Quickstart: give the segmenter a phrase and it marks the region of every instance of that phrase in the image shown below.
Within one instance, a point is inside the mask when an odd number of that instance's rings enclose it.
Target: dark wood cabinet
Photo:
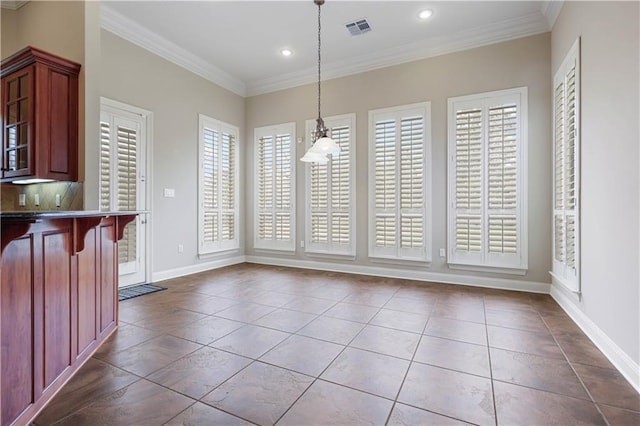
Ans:
[[[0,70],[2,81],[2,138],[0,154],[0,180],[7,181],[22,179],[45,179],[71,181],[77,181],[78,157],[78,78],[80,68],[79,64],[32,47],[28,47],[1,61]]]
[[[43,219],[2,219],[2,248],[0,262],[1,271],[0,294],[0,425],[28,424],[44,406],[117,327],[117,288],[118,284],[117,242],[125,225],[136,217],[131,215]]]

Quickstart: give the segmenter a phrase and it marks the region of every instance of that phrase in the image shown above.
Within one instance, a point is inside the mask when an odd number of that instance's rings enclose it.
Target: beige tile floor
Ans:
[[[506,425],[589,424],[640,425],[640,396],[549,296],[401,280],[244,264],[163,282],[168,290],[120,302],[120,327],[34,421],[38,425],[222,425],[248,424],[271,425],[453,424]]]

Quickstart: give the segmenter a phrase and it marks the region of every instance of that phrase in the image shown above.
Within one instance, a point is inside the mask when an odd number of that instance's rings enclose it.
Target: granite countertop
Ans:
[[[0,220],[10,219],[19,220],[33,220],[44,219],[67,218],[85,217],[106,216],[112,216],[135,215],[149,213],[148,211],[94,211],[22,211],[0,212]]]

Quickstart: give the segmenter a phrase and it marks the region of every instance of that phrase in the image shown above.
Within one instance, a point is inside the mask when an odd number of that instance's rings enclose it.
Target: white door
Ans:
[[[106,211],[146,210],[147,143],[148,125],[150,113],[128,105],[102,98],[101,103],[100,132],[100,209]],[[147,214],[141,214],[125,227],[123,238],[118,242],[119,256],[119,287],[123,287],[147,282],[147,240],[146,236]]]

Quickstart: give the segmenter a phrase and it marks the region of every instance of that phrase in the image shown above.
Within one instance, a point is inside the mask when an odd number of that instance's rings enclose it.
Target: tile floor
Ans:
[[[120,329],[108,340],[35,420],[35,425],[209,425],[217,424],[299,425],[400,425],[451,424],[508,425],[587,424],[640,425],[640,396],[549,296],[381,278],[244,264],[163,282],[170,289],[120,303]]]

